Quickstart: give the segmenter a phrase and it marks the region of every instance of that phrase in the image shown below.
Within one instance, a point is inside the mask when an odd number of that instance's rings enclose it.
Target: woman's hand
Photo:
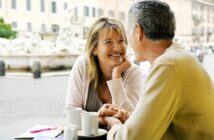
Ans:
[[[129,117],[129,112],[128,112],[116,105],[108,104],[104,104],[100,109],[98,112],[99,123],[102,125],[106,125],[105,118],[106,117],[113,117],[119,119],[123,124]]]
[[[112,73],[112,79],[116,79],[121,77],[121,74],[127,70],[131,65],[131,63],[128,59],[128,57],[125,57],[123,62],[121,64],[114,67]]]
[[[105,104],[99,109],[98,114],[99,124],[102,125],[106,125],[106,123],[104,119],[106,116],[113,116],[117,114],[117,109],[116,108],[118,107],[111,104]]]
[[[117,114],[116,114],[112,117],[119,119],[122,123],[126,123],[125,122],[129,117],[129,112],[128,112],[125,110],[121,108],[119,110],[118,108]]]
[[[116,114],[117,114],[118,109],[119,107],[115,105],[111,104],[105,104],[99,109],[98,114],[98,116],[112,116]]]

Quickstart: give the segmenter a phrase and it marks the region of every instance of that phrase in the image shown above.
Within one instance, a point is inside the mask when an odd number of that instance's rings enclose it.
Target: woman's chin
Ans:
[[[115,66],[122,64],[123,61],[114,61],[113,64]]]
[[[120,58],[114,59],[109,59],[109,64],[113,65],[111,66],[116,66],[122,64],[124,59],[124,57],[122,58],[121,56]]]

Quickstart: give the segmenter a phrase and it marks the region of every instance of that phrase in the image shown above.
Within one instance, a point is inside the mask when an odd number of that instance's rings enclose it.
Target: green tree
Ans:
[[[4,23],[4,19],[2,18],[0,18],[0,37],[10,39],[11,38],[15,38],[17,33],[17,32],[12,30],[11,25],[9,24]]]

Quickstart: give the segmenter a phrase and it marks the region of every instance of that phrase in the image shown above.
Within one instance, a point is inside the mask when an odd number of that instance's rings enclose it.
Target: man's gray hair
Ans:
[[[154,40],[169,39],[173,39],[175,32],[175,19],[174,14],[167,3],[155,0],[145,0],[143,1],[139,1],[137,2],[133,5],[132,6],[129,12],[129,28],[130,28],[132,32],[134,27],[135,27],[136,23],[139,23],[146,36],[150,39]]]

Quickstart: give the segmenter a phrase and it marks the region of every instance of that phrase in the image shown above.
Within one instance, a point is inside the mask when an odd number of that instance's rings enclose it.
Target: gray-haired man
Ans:
[[[131,8],[129,14],[129,27],[128,31],[129,35],[129,42],[134,49],[137,61],[141,61],[148,60],[152,65],[144,86],[143,94],[135,110],[128,120],[123,124],[117,119],[113,117],[105,117],[105,121],[111,128],[108,134],[108,139],[133,140],[156,140],[160,139],[169,140],[184,140],[182,139],[195,140],[214,139],[214,86],[209,76],[200,63],[193,57],[184,51],[180,45],[173,43],[172,38],[173,40],[175,29],[175,20],[174,15],[170,8],[166,3],[158,1],[141,1],[134,4]]]

